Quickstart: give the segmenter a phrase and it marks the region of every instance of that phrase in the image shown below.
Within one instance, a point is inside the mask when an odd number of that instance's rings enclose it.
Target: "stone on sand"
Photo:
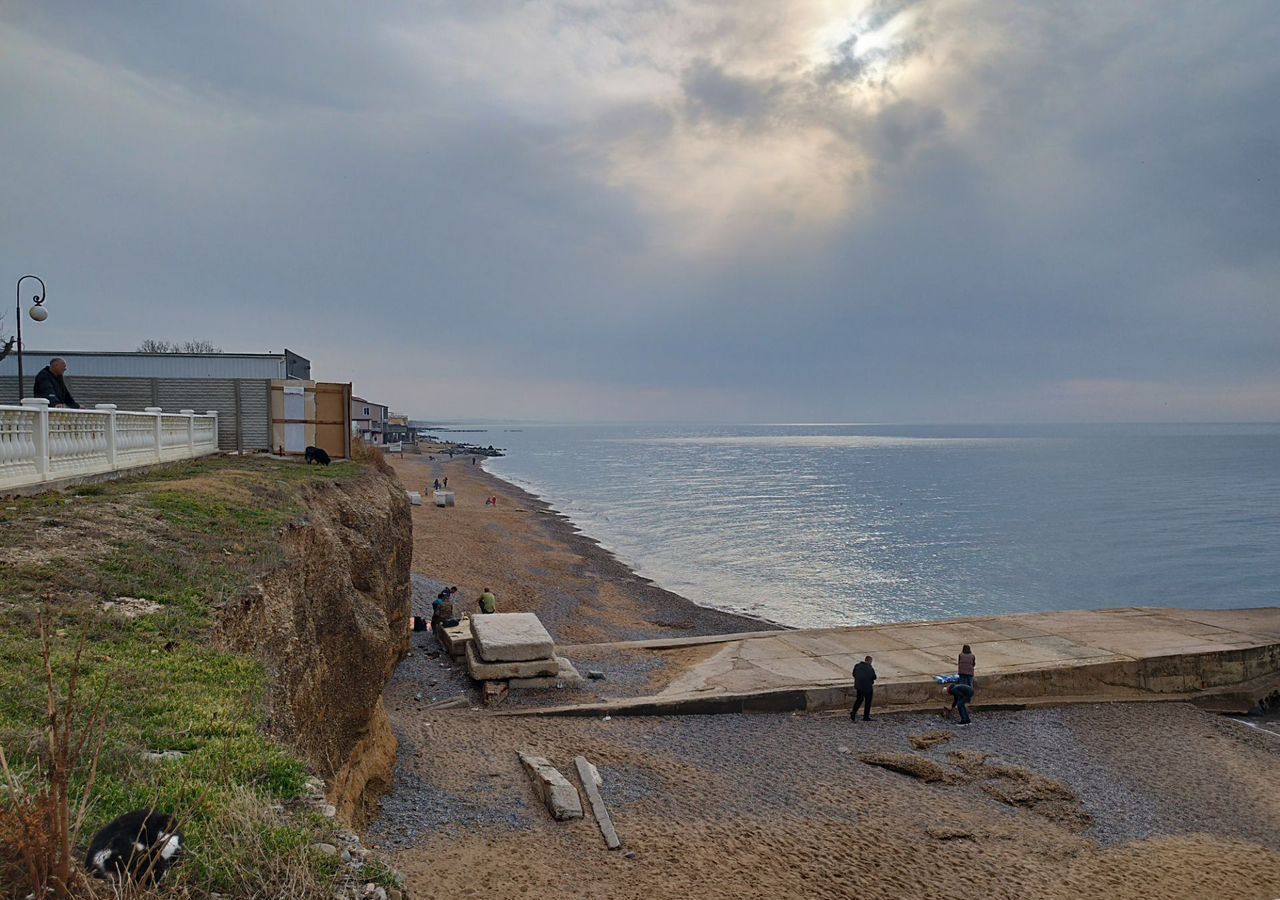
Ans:
[[[520,761],[533,784],[536,791],[553,817],[558,821],[582,818],[583,812],[580,797],[575,787],[544,757],[530,755],[523,752],[518,753]]]
[[[554,656],[555,646],[552,639],[536,615],[529,613],[498,613],[471,617],[473,639],[479,658],[486,662],[515,662],[550,659]]]
[[[478,681],[518,679],[532,679],[555,675],[561,670],[556,657],[515,662],[487,662],[480,659],[473,645],[467,645],[465,652],[468,671],[472,678]]]
[[[581,686],[585,682],[569,660],[563,657],[555,657],[556,671],[554,675],[538,677],[512,678],[508,682],[511,689],[537,689]]]

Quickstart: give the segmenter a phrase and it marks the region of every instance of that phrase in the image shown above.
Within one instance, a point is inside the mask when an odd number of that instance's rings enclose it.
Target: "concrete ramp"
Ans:
[[[976,705],[1121,699],[1185,699],[1216,696],[1238,706],[1280,688],[1280,607],[1237,610],[1135,608],[1037,613],[831,629],[782,631],[588,646],[597,652],[605,645],[656,656],[664,664],[665,686],[653,694],[540,710],[563,714],[657,714],[780,709],[835,709],[852,704],[852,665],[870,654],[877,672],[876,703],[882,708],[916,708],[940,705],[943,696],[932,676],[955,671],[956,657],[966,642],[978,658]]]

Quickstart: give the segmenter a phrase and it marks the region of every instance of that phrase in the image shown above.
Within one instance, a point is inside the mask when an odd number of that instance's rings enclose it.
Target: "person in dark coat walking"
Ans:
[[[870,720],[870,714],[873,696],[873,685],[877,677],[872,664],[872,656],[867,656],[864,660],[855,665],[852,671],[856,693],[853,707],[850,714],[851,720],[856,720],[858,709],[865,704],[863,711],[864,722]]]
[[[75,400],[66,385],[63,376],[66,370],[65,360],[56,357],[35,376],[33,387],[33,397],[48,400],[50,408],[59,407],[75,409],[82,408]]]

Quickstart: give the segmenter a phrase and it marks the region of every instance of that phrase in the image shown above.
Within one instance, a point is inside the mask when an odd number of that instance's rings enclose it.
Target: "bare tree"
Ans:
[[[219,353],[223,352],[221,348],[206,340],[190,340],[182,343],[153,339],[145,339],[138,347],[138,352],[158,354],[165,353]]]
[[[6,358],[16,345],[16,336],[11,335],[7,338],[0,337],[0,360]],[[0,334],[3,334],[5,318],[0,315]]]

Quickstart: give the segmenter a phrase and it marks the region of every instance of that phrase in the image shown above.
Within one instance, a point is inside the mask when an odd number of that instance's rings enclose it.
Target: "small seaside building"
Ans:
[[[408,415],[390,413],[384,431],[384,443],[400,442],[413,444],[417,443],[417,431],[410,426]]]
[[[383,444],[389,416],[389,407],[370,401],[358,396],[351,396],[351,431],[369,444]]]
[[[212,409],[219,412],[219,449],[224,450],[270,450],[272,435],[271,388],[273,381],[310,380],[311,361],[287,349],[280,353],[251,354],[237,353],[166,353],[24,350],[25,395],[30,396],[35,375],[55,356],[67,360],[66,383],[80,405],[90,407],[98,403],[115,403],[121,410],[160,407],[167,411],[193,409],[202,413]],[[0,396],[5,404],[18,402],[17,362],[15,353],[0,361]]]

